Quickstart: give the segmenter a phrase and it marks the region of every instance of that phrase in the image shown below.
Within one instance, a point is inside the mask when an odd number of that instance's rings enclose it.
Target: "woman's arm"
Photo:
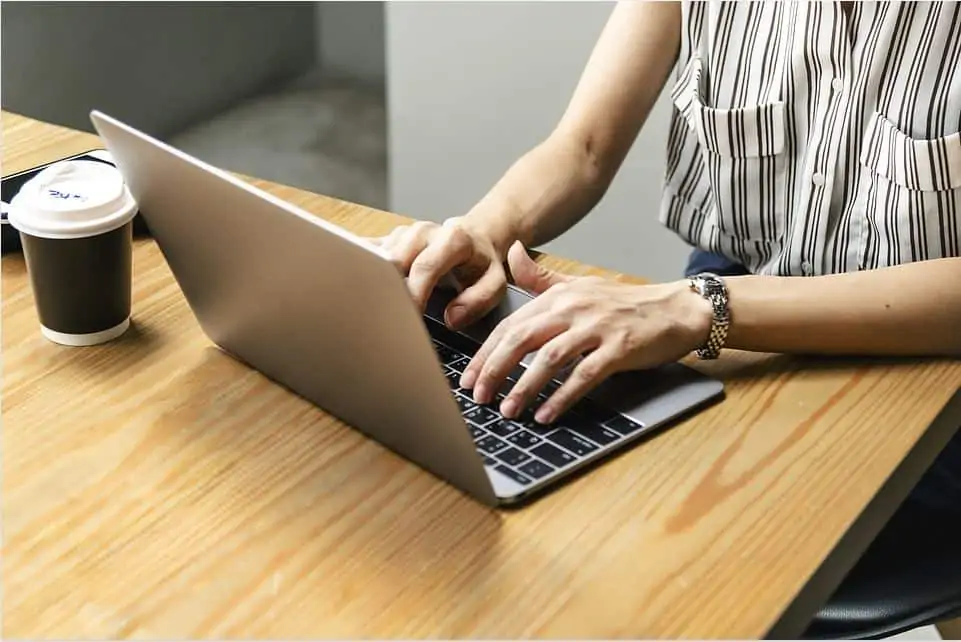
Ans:
[[[613,372],[649,368],[678,359],[702,346],[710,336],[713,307],[684,280],[652,285],[631,285],[589,277],[568,277],[533,263],[520,244],[513,245],[507,259],[517,284],[539,296],[498,324],[466,368],[460,385],[473,389],[476,401],[487,404],[524,355],[537,351],[537,355],[503,403],[500,411],[512,419],[563,367],[574,365],[569,377],[538,411],[537,420],[548,423]],[[726,347],[762,352],[865,355],[961,356],[961,258],[928,261],[872,271],[819,277],[793,278],[750,276],[727,278],[731,321]]]
[[[875,270],[816,277],[778,277],[748,276],[727,278],[732,319],[727,342],[728,347],[753,351],[816,354],[935,356],[961,356],[961,257],[919,262]]]
[[[622,0],[614,9],[589,59],[565,112],[552,133],[546,140],[519,159],[487,194],[463,219],[466,224],[484,230],[503,256],[516,239],[532,247],[550,241],[569,229],[592,209],[605,193],[641,129],[675,63],[680,45],[681,19],[680,3]]]

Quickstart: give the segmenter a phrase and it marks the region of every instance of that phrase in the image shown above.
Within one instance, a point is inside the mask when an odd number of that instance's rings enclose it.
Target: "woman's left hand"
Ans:
[[[489,404],[510,374],[526,354],[537,351],[536,357],[502,402],[500,410],[505,417],[516,418],[560,371],[574,365],[564,383],[538,408],[535,418],[540,423],[550,423],[606,378],[619,371],[649,368],[677,360],[704,344],[710,331],[712,315],[711,305],[690,288],[686,281],[654,285],[630,285],[596,277],[569,277],[535,264],[521,244],[515,243],[508,253],[508,262],[516,285],[538,296],[497,326],[475,355],[462,376],[461,386],[473,389],[475,402]]]

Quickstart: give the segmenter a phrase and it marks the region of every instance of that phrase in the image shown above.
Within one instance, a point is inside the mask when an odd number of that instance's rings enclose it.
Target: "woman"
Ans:
[[[516,417],[559,369],[574,365],[566,382],[537,410],[536,420],[548,423],[613,371],[654,366],[695,351],[703,358],[714,358],[725,348],[787,353],[880,355],[961,356],[961,76],[961,6],[954,3],[690,3],[624,2],[617,6],[595,48],[563,118],[547,139],[522,157],[469,213],[443,224],[417,223],[379,240],[407,276],[413,297],[422,306],[440,278],[451,271],[466,288],[446,309],[446,322],[455,327],[468,323],[494,307],[506,288],[505,260],[517,283],[541,296],[499,325],[476,355],[461,380],[480,403],[489,402],[523,355],[538,349],[536,360],[502,403],[503,415]],[[673,68],[678,70],[670,91],[675,105],[667,148],[667,171],[660,220],[695,247],[686,280],[642,286],[558,275],[535,265],[523,249],[560,236],[591,210],[613,179]],[[961,508],[961,442],[956,437],[936,468],[934,489],[927,498]]]

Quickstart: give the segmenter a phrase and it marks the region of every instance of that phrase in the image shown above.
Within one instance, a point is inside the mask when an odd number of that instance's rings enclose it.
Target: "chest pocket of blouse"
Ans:
[[[916,139],[907,135],[881,113],[874,113],[859,161],[868,174],[868,185],[859,204],[863,209],[868,229],[863,237],[861,251],[878,255],[865,257],[869,263],[882,265],[961,255],[961,158],[961,132],[934,139]]]
[[[782,240],[786,224],[786,178],[784,103],[779,101],[733,109],[715,109],[704,103],[702,60],[694,54],[690,59],[679,77],[672,93],[672,99],[698,140],[704,171],[701,181],[703,189],[708,191],[703,201],[712,206],[719,234],[747,241],[773,242]]]

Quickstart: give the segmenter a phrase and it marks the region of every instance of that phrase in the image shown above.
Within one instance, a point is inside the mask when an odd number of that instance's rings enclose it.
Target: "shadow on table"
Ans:
[[[63,360],[65,365],[62,369],[64,374],[79,374],[88,381],[102,381],[109,384],[115,382],[118,376],[128,376],[136,372],[141,365],[148,364],[162,346],[162,337],[148,324],[132,318],[130,326],[122,336],[104,344],[80,348],[64,346],[54,346],[55,351],[45,353],[48,359],[58,361]],[[38,328],[36,341],[47,340],[40,338]]]

